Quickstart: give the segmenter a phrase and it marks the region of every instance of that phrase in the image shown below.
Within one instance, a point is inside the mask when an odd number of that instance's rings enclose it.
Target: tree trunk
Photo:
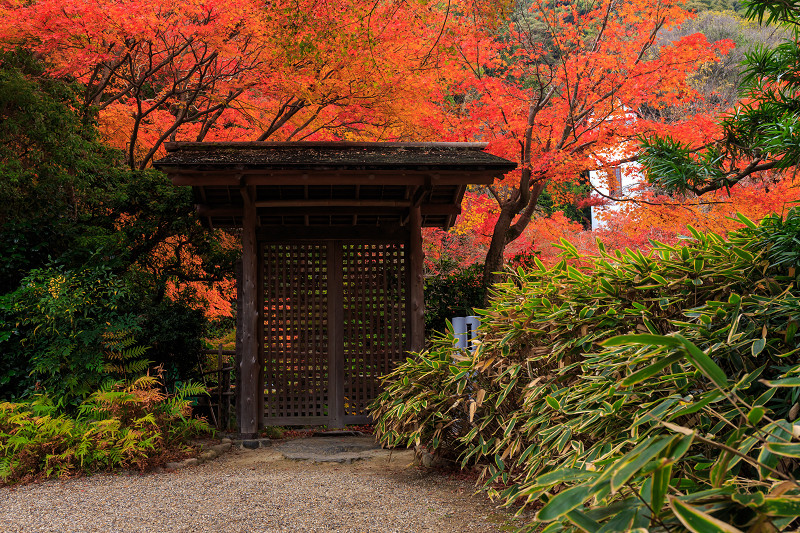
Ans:
[[[530,222],[539,197],[544,188],[545,181],[535,181],[531,187],[528,194],[502,205],[500,215],[494,227],[492,238],[485,260],[482,283],[485,289],[484,306],[488,306],[489,300],[489,289],[496,283],[502,280],[502,272],[504,265],[504,251],[507,244],[517,239],[523,232]],[[520,215],[515,223],[514,219],[518,213]]]
[[[506,203],[501,209],[500,215],[494,227],[491,242],[488,250],[486,256],[483,273],[482,284],[486,290],[484,298],[484,306],[488,305],[490,288],[502,279],[503,261],[503,253],[507,243],[508,234],[514,215],[512,212],[513,206]]]

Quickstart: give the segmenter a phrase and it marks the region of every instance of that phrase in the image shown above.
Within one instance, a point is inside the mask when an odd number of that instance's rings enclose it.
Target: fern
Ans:
[[[122,467],[144,468],[163,453],[167,447],[178,445],[187,437],[212,431],[206,421],[190,417],[190,399],[200,394],[208,394],[200,384],[187,383],[178,388],[172,396],[163,393],[163,386],[157,376],[143,375],[130,382],[110,380],[93,393],[80,406],[74,419],[59,413],[59,407],[46,397],[38,397],[33,402],[15,404],[0,401],[0,482],[22,481],[42,477],[60,477]]]
[[[104,373],[127,380],[144,373],[152,362],[143,358],[149,347],[145,346],[136,346],[132,332],[128,329],[106,330],[102,335],[103,340],[105,364]]]

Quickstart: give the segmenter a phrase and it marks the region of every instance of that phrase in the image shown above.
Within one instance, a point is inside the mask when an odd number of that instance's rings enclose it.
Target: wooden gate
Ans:
[[[332,427],[363,423],[369,420],[366,407],[379,392],[379,377],[389,371],[395,362],[401,360],[407,347],[406,320],[407,262],[403,245],[397,243],[373,244],[326,241],[314,243],[264,244],[264,294],[265,424],[270,425],[326,424]]]

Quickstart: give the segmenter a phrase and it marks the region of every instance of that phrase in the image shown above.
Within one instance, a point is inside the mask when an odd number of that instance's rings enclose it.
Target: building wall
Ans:
[[[624,198],[630,196],[635,188],[642,182],[641,166],[635,162],[626,162],[617,166],[589,172],[589,179],[592,187],[604,195],[616,198]],[[599,215],[614,211],[619,211],[625,202],[609,201],[607,205],[591,207],[591,218],[592,230],[602,229],[606,227],[606,223]]]

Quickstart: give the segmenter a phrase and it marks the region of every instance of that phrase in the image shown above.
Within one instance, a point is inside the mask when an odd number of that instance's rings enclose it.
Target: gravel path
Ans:
[[[508,531],[513,521],[507,514],[498,511],[483,497],[475,495],[473,485],[410,466],[413,456],[410,451],[396,452],[390,458],[388,454],[350,464],[316,464],[286,460],[274,448],[232,451],[209,463],[172,472],[141,475],[104,475],[0,489],[0,531],[5,532],[296,532],[479,532]]]

